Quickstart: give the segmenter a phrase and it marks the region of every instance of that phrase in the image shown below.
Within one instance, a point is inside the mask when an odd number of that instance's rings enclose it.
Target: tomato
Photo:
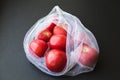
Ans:
[[[66,37],[67,33],[66,30],[60,26],[55,26],[53,30],[53,34],[56,35],[65,35]]]
[[[30,44],[29,46],[30,50],[31,51],[38,56],[41,57],[43,56],[48,47],[47,43],[45,41],[41,40],[33,40]]]
[[[45,30],[43,31],[38,34],[38,39],[44,40],[44,41],[48,42],[49,40],[52,35],[52,34],[49,30]]]
[[[56,49],[53,49],[51,50],[47,53],[45,57],[46,61],[46,65],[48,69],[54,72],[60,72],[65,68],[67,60],[66,55],[66,53],[64,51]]]
[[[49,44],[50,48],[54,49],[58,49],[65,50],[66,46],[66,36],[64,35],[53,35],[50,39],[49,43],[50,42]]]
[[[53,32],[53,30],[56,25],[55,23],[51,23],[47,28],[47,30],[48,30],[52,32]]]
[[[96,50],[89,46],[85,44],[84,44],[82,48],[82,51],[79,59],[80,63],[86,66],[90,66],[94,65],[97,60],[98,56],[98,52]]]

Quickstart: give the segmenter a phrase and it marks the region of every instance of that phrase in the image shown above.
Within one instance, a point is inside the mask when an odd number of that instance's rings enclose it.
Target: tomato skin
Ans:
[[[55,49],[65,50],[66,48],[66,36],[64,35],[53,35],[50,39],[50,43],[49,44],[50,48]]]
[[[55,72],[60,72],[65,68],[67,60],[66,53],[64,51],[56,49],[53,49],[51,50],[47,53],[45,57],[46,61],[46,65],[49,70]]]
[[[40,57],[43,57],[46,50],[47,50],[48,46],[46,42],[42,40],[36,40],[38,39],[34,40],[30,43],[29,47],[31,52],[35,54]]]
[[[53,34],[56,35],[65,35],[66,37],[67,33],[65,29],[64,29],[60,26],[55,26],[53,30]]]
[[[46,30],[43,30],[43,31],[39,33],[37,38],[45,41],[48,42],[52,35],[52,33],[48,30],[44,29]]]
[[[51,23],[46,29],[52,32],[53,32],[53,30],[56,25],[55,23]]]

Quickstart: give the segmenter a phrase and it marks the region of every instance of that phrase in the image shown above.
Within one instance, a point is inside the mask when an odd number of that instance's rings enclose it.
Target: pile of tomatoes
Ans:
[[[64,70],[66,66],[67,60],[66,49],[66,45],[67,31],[61,26],[56,25],[55,23],[51,23],[47,28],[42,31],[39,32],[36,39],[32,40],[30,44],[29,45],[30,51],[34,54],[41,58],[41,57],[45,57],[45,62],[46,66],[50,71],[55,72],[60,72]],[[98,57],[98,53],[95,49],[84,43],[82,47],[81,52],[77,51],[81,54],[77,56],[80,56],[78,62],[80,62],[82,65],[87,66],[92,66],[96,62]],[[70,43],[73,45],[70,46],[73,46],[75,43],[80,43],[80,41],[72,40],[74,41]],[[77,42],[74,42],[75,41]]]
[[[47,28],[40,32],[39,33],[37,36],[37,39],[31,41],[30,45],[29,46],[30,49],[32,53],[37,55],[37,56],[41,58],[41,57],[45,57],[45,59],[46,67],[51,71],[55,72],[59,72],[63,70],[65,68],[67,61],[66,50],[65,52],[66,48],[66,41],[67,33],[65,29],[61,26],[57,26],[55,23],[51,23]]]

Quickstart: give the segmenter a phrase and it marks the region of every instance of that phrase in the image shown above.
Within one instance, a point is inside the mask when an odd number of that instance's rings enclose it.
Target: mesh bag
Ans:
[[[79,75],[77,74],[88,72],[93,70],[97,61],[97,60],[99,53],[99,48],[96,40],[94,36],[81,22],[78,18],[73,15],[70,14],[62,10],[57,6],[55,6],[50,13],[46,16],[38,20],[28,31],[25,36],[23,44],[27,59],[34,65],[39,69],[44,72],[50,75],[57,76],[65,75],[72,76]],[[39,32],[42,31],[48,27],[51,23],[53,23],[60,26],[64,29],[65,29],[67,33],[66,42],[66,52],[67,60],[65,68],[60,72],[53,72],[49,70],[46,66],[45,61],[45,56],[41,57],[39,57],[31,53],[29,49],[29,45],[32,40],[36,39]]]

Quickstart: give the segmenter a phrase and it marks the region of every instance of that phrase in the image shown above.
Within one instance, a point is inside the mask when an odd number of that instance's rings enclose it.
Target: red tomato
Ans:
[[[41,40],[34,40],[30,43],[29,47],[32,52],[38,56],[41,57],[43,56],[48,47],[47,43],[45,41]]]
[[[53,32],[53,28],[57,25],[55,23],[51,23],[47,28],[47,30],[48,30],[52,32]]]
[[[85,44],[84,43],[82,50],[79,60],[82,64],[86,66],[90,66],[94,65],[97,60],[98,56],[98,52],[96,50]]]
[[[54,72],[59,72],[63,70],[65,68],[67,60],[66,55],[67,54],[63,51],[57,49],[53,49],[51,50],[47,53],[45,57],[46,61],[46,65],[48,69]]]
[[[38,39],[44,40],[44,41],[48,42],[49,40],[52,35],[52,34],[49,30],[45,30],[43,31],[38,34]]]
[[[53,35],[50,39],[50,44],[49,42],[50,48],[54,49],[58,49],[65,50],[66,46],[66,36],[64,35]]]
[[[66,37],[67,33],[65,29],[64,29],[60,26],[55,26],[53,30],[53,34],[56,35],[65,35]]]

